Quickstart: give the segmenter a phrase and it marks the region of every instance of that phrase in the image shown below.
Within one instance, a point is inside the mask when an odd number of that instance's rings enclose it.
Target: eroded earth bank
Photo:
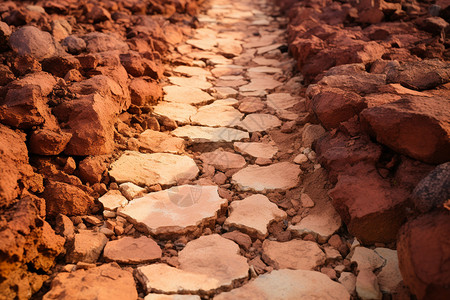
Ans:
[[[118,0],[0,1],[0,184],[0,299],[450,299],[450,202],[450,70],[449,31],[450,7],[448,1],[344,1]]]

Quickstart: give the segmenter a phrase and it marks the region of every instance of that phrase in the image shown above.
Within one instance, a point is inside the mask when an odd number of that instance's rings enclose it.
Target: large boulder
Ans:
[[[416,219],[410,221],[403,226],[399,232],[397,246],[400,270],[404,281],[418,299],[450,299],[450,261],[448,258],[450,251],[450,244],[447,239],[450,234],[450,211],[441,210],[425,214],[420,216]]]
[[[436,96],[432,98],[413,96],[408,96],[394,102],[375,107],[365,109],[361,114],[361,120],[368,132],[376,138],[378,142],[387,146],[395,151],[421,161],[434,164],[438,163],[442,163],[450,160],[450,110],[445,108],[450,106],[450,100]]]
[[[92,95],[82,96],[77,99],[65,101],[53,110],[60,122],[65,124],[66,129],[72,136],[64,152],[69,155],[94,155],[107,154],[112,152],[114,148],[114,123],[118,110],[114,102],[107,97],[103,97],[98,94],[90,94]]]
[[[406,217],[406,205],[409,194],[409,192],[403,188],[392,186],[389,181],[382,178],[374,167],[362,164],[353,167],[351,171],[347,171],[347,174],[339,175],[337,184],[329,193],[334,206],[339,213],[346,224],[350,233],[358,238],[365,244],[372,244],[376,242],[388,243],[394,241],[400,227],[403,223]]]
[[[30,55],[34,57],[38,60],[41,60],[52,56],[56,54],[57,52],[56,44],[50,33],[42,31],[34,26],[24,26],[19,29],[11,34],[9,41],[11,48],[16,52],[21,55]]]

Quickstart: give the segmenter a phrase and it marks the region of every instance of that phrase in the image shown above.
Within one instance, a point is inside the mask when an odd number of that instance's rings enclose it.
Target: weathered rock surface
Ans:
[[[106,244],[109,239],[102,233],[85,230],[77,234],[75,234],[73,246],[66,258],[66,261],[70,263],[84,262],[89,263],[95,263],[98,259]]]
[[[258,114],[254,113],[256,114],[250,114],[245,117],[238,126],[249,132],[264,131],[276,128],[277,127],[281,126],[282,122],[275,116],[267,114]]]
[[[249,138],[249,134],[243,131],[235,129],[222,127],[214,128],[209,127],[197,126],[185,125],[187,126],[179,127],[172,131],[172,134],[179,137],[184,137],[195,143],[216,142],[229,142],[238,141]]]
[[[450,234],[450,212],[442,210],[422,215],[415,219],[410,221],[403,226],[399,233],[397,245],[398,256],[400,269],[404,282],[419,299],[444,299],[450,296],[449,281],[450,276],[448,259],[449,245],[446,237]]]
[[[158,245],[153,239],[143,236],[138,238],[128,237],[124,237],[118,240],[110,241],[105,245],[103,256],[107,261],[114,261],[119,263],[130,264],[137,264],[148,263],[156,260],[161,258],[162,254],[161,248]]]
[[[214,166],[217,169],[225,172],[229,169],[239,169],[243,168],[246,164],[244,157],[238,154],[227,151],[222,150],[218,148],[216,151],[203,153],[200,155],[200,159],[206,164]]]
[[[228,127],[233,127],[239,125],[242,118],[243,114],[236,109],[230,106],[226,105],[220,105],[212,104],[199,108],[197,113],[191,117],[192,124],[203,125],[201,126],[221,127],[219,126]],[[220,116],[219,118],[216,116]]]
[[[33,26],[24,26],[10,35],[9,42],[12,49],[21,55],[30,55],[34,57],[38,60],[41,60],[53,56],[57,51],[56,45],[51,35],[47,32],[42,31],[37,28]]]
[[[291,300],[300,298],[309,299],[340,300],[349,300],[350,296],[345,287],[333,281],[327,276],[319,272],[303,270],[288,270],[279,270],[263,275],[241,287],[228,292],[222,293],[215,297],[214,300],[219,300],[255,298],[281,300],[287,299]]]
[[[244,142],[236,142],[233,144],[235,149],[243,154],[246,154],[252,156],[256,158],[265,158],[270,159],[278,152],[278,148],[269,144],[260,143],[254,142],[242,143]]]
[[[168,185],[175,184],[180,181],[194,179],[197,175],[199,170],[196,164],[190,157],[166,153],[158,153],[146,154],[133,151],[126,151],[119,159],[112,164],[109,173],[111,177],[115,179],[118,183],[131,182],[141,186],[150,186],[156,184]]]
[[[316,243],[309,241],[297,240],[293,240],[286,242],[280,242],[265,240],[263,243],[263,259],[271,265],[274,265],[276,269],[288,269],[313,270],[325,263],[326,256]]]
[[[171,188],[167,190],[151,193],[130,202],[120,213],[130,219],[132,222],[144,225],[144,230],[149,232],[153,235],[176,235],[195,231],[198,227],[202,227],[207,221],[216,217],[218,211],[227,204],[227,200],[219,197],[216,186],[205,186],[183,185]]]
[[[151,130],[147,130],[139,135],[138,139],[139,143],[139,147],[141,151],[148,151],[158,153],[169,153],[180,154],[184,152],[185,144],[184,140],[180,138],[174,137],[167,133]]]
[[[197,88],[190,87],[174,86],[167,86],[163,88],[165,93],[164,100],[168,102],[172,102],[190,104],[203,104],[214,99],[207,93]]]
[[[260,191],[276,189],[289,189],[295,187],[299,181],[299,175],[302,173],[298,165],[286,162],[282,162],[263,167],[252,165],[248,166],[234,174],[232,178],[233,183],[237,185],[242,190],[251,190]]]
[[[191,117],[197,113],[197,109],[193,106],[189,104],[184,103],[168,102],[159,102],[154,108],[154,113],[159,116],[164,116],[170,119],[175,121],[180,124],[185,124],[190,123]]]
[[[287,217],[286,213],[280,209],[265,196],[264,195],[256,194],[239,201],[234,201],[230,204],[229,209],[230,213],[224,224],[224,228],[236,228],[245,232],[252,236],[263,239],[268,235],[268,230],[267,228],[270,223],[276,221],[280,221]]]
[[[43,299],[58,299],[65,298],[68,294],[73,299],[81,300],[96,299],[106,299],[127,300],[136,299],[138,296],[133,276],[129,271],[122,270],[116,263],[102,265],[98,267],[90,268],[86,270],[81,269],[68,273],[59,273],[52,282],[50,291],[44,295]],[[82,285],[82,292],[79,290]]]
[[[377,275],[379,285],[382,292],[390,293],[394,293],[397,287],[403,279],[399,267],[397,251],[392,249],[384,248],[375,248],[375,252],[385,260],[385,263],[381,271]]]
[[[127,198],[124,197],[120,191],[116,190],[111,190],[100,197],[99,197],[98,201],[103,205],[104,209],[113,211],[114,210],[120,207],[125,207],[128,202]]]

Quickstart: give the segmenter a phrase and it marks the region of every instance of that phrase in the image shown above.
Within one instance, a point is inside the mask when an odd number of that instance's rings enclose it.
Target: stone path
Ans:
[[[371,272],[386,265],[395,273],[396,265],[389,250],[353,249],[349,260],[356,261],[363,274],[356,279],[353,266],[345,259],[350,248],[337,233],[342,221],[328,200],[324,172],[310,148],[313,141],[323,133],[323,128],[311,128],[302,132],[304,127],[294,121],[304,112],[304,100],[292,86],[302,78],[294,77],[294,61],[287,55],[284,31],[279,28],[287,22],[265,0],[249,1],[211,0],[205,13],[198,16],[201,25],[168,59],[178,64],[166,66],[167,77],[164,100],[154,107],[154,115],[170,120],[176,129],[164,132],[147,130],[134,139],[137,146],[122,153],[111,166],[108,174],[118,185],[120,191],[110,191],[99,200],[105,207],[103,215],[107,220],[97,233],[77,233],[69,263],[92,263],[101,255],[103,261],[113,264],[76,271],[71,275],[58,276],[56,282],[76,284],[103,272],[114,272],[107,280],[116,277],[120,287],[132,279],[126,271],[117,272],[115,262],[135,268],[134,275],[142,287],[138,296],[148,299],[348,299],[359,291],[368,299],[379,299],[380,290],[368,290],[378,278]],[[64,286],[55,283],[46,299],[52,299],[64,293]],[[387,273],[381,270],[379,279],[383,284],[383,291],[394,285]],[[135,299],[133,292],[123,289],[121,299]],[[95,246],[86,246],[86,240],[95,240]]]

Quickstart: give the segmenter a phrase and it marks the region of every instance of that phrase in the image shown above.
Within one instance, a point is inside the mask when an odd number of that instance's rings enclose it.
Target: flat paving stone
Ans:
[[[255,114],[250,114],[245,117],[241,122],[239,126],[249,132],[265,131],[279,127],[282,125],[282,122],[275,116],[268,114],[253,113]]]
[[[229,287],[237,280],[243,279],[248,277],[249,266],[246,258],[240,255],[240,248],[236,243],[217,234],[213,234],[200,237],[187,243],[185,248],[178,253],[178,258],[180,269],[206,275],[210,278],[217,279],[221,287]]]
[[[171,136],[171,135],[165,132],[161,132],[152,130],[146,130],[139,135],[138,139],[139,143],[139,147],[142,152],[146,150],[157,153],[171,153],[180,154],[184,152],[185,146],[185,141],[180,138]]]
[[[278,73],[282,73],[282,70],[279,68],[264,66],[260,66],[258,67],[254,67],[250,68],[247,70],[248,72],[261,73],[273,74]]]
[[[274,89],[282,85],[282,83],[273,79],[267,78],[253,78],[249,84],[238,87],[241,92],[250,92],[270,90]]]
[[[245,191],[250,190],[260,191],[278,189],[290,189],[297,186],[299,181],[298,177],[301,173],[300,166],[287,162],[282,162],[262,167],[259,166],[251,165],[239,171],[232,176],[232,182],[240,188],[240,189]]]
[[[277,43],[276,44],[268,45],[269,46],[259,47],[257,50],[257,52],[259,55],[264,54],[271,51],[275,50],[284,45],[285,44]]]
[[[199,67],[183,66],[178,66],[172,70],[175,72],[189,76],[207,76],[205,77],[211,76],[211,72],[210,72],[207,70]]]
[[[211,70],[212,75],[213,75],[217,78],[224,76],[233,75],[241,75],[243,72],[244,68],[243,66],[233,65],[216,65],[214,69]]]
[[[186,40],[186,44],[193,46],[202,50],[210,51],[211,50],[217,45],[217,41],[215,39],[207,38],[204,38],[200,39],[192,39]]]
[[[167,185],[175,184],[180,181],[189,180],[193,179],[198,175],[199,170],[193,159],[187,156],[164,153],[152,153],[150,154],[133,151],[126,151],[119,159],[112,163],[109,174],[117,183],[131,182],[140,186],[151,186],[156,184]]]
[[[103,205],[104,209],[113,211],[119,207],[124,207],[128,202],[127,198],[124,197],[120,191],[116,190],[111,190],[107,192],[107,193],[97,199]]]
[[[233,144],[235,150],[243,154],[249,155],[254,157],[256,158],[260,158],[271,159],[278,152],[278,148],[269,144],[260,143],[256,142],[236,142]]]
[[[326,275],[317,271],[299,270],[293,270],[283,269],[264,274],[258,277],[254,280],[240,287],[229,292],[222,293],[214,297],[214,300],[258,299],[283,300],[312,299],[329,300],[350,300],[350,295],[344,286],[332,280]]]
[[[162,293],[195,293],[213,291],[221,287],[220,283],[217,279],[213,278],[206,274],[202,274],[178,269],[162,263],[158,263],[140,267],[137,268],[136,275],[137,279],[142,283],[147,292]]]
[[[218,45],[217,47],[220,54],[221,54],[228,58],[237,56],[242,53],[242,49],[241,42],[237,41],[233,39],[217,39]]]
[[[238,154],[227,151],[222,150],[218,149],[214,151],[201,154],[199,158],[206,164],[214,166],[217,169],[224,172],[230,169],[239,169],[243,168],[246,164],[244,157]]]
[[[224,224],[225,229],[236,228],[256,238],[263,239],[268,236],[268,230],[267,228],[270,223],[274,221],[280,221],[286,218],[287,214],[283,210],[279,209],[277,205],[269,200],[266,196],[258,194],[257,195],[253,195],[239,201],[234,201],[230,204],[229,209],[230,213]]]
[[[212,186],[182,185],[173,187],[169,189],[147,194],[130,202],[127,206],[120,210],[120,214],[130,219],[132,223],[137,223],[144,226],[149,233],[153,235],[179,235],[194,231],[203,226],[206,221],[216,217],[218,212],[228,201],[222,198],[218,194],[218,186]]]
[[[153,113],[160,116],[164,116],[170,119],[175,121],[179,124],[187,124],[191,122],[191,117],[197,113],[197,109],[193,106],[189,104],[184,103],[166,102],[163,101],[158,103],[153,109]]]
[[[259,99],[261,98],[253,97],[248,97],[241,100],[241,103],[238,108],[241,112],[249,114],[250,113],[256,113],[264,109],[265,108],[265,104]]]
[[[309,213],[306,217],[302,218],[300,222],[294,225],[291,225],[287,228],[291,231],[297,236],[304,236],[308,234],[312,234],[320,243],[324,243],[340,228],[342,223],[341,218],[334,208],[331,204],[327,204],[319,209],[314,210]]]
[[[196,77],[184,77],[170,76],[172,77],[168,77],[168,79],[172,84],[184,87],[191,87],[198,88],[204,90],[206,90],[212,87],[212,84],[205,79],[206,78]]]
[[[104,249],[103,256],[106,261],[113,261],[125,264],[139,264],[152,262],[161,258],[162,254],[162,250],[154,240],[148,237],[143,236],[136,238],[128,236],[117,240],[108,241]]]
[[[195,143],[216,142],[229,142],[238,141],[249,138],[248,132],[230,128],[222,127],[213,128],[213,127],[196,126],[186,125],[187,126],[179,127],[171,132],[172,134],[179,137],[187,138],[191,141]]]
[[[319,266],[324,264],[326,260],[326,255],[319,247],[317,243],[311,241],[297,240],[293,240],[286,242],[281,242],[266,240],[263,243],[263,260],[279,269],[289,269],[312,270],[316,269]]]
[[[196,295],[182,295],[178,294],[172,295],[158,294],[150,293],[143,299],[146,300],[201,300],[200,296]]]
[[[281,110],[286,110],[293,107],[294,106],[300,102],[300,99],[292,96],[288,93],[274,93],[267,95],[267,103],[268,107],[270,107],[278,111]]]
[[[281,62],[275,59],[268,59],[261,56],[260,56],[253,58],[253,62],[254,62],[259,65],[266,66],[275,66],[279,64]]]
[[[191,117],[191,122],[195,125],[199,125],[215,127],[233,127],[241,123],[240,121],[244,115],[232,106],[226,105],[220,106],[222,105],[212,104],[199,108],[197,114]]]
[[[216,80],[215,85],[217,87],[238,87],[243,85],[248,84],[248,81],[244,80]]]
[[[200,89],[191,87],[171,86],[165,86],[163,89],[165,93],[164,100],[168,102],[172,102],[190,104],[203,104],[214,99],[211,95],[205,92]]]
[[[214,89],[217,95],[217,98],[222,98],[236,97],[239,93],[237,90],[229,87],[215,87]]]

